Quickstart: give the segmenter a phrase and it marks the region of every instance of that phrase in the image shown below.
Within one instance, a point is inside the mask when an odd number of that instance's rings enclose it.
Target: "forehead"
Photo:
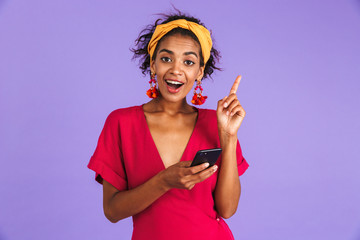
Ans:
[[[192,37],[188,36],[184,36],[180,34],[176,34],[176,35],[167,36],[159,42],[158,50],[165,49],[166,49],[173,51],[189,52],[188,51],[200,52],[200,47],[199,43],[195,41]]]

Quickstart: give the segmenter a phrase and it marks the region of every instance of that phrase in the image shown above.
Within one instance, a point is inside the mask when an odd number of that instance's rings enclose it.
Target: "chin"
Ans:
[[[163,97],[163,98],[166,102],[173,103],[183,102],[185,98],[185,102],[186,100],[186,96],[181,98],[179,97]]]
[[[164,100],[166,102],[172,103],[176,103],[181,102],[186,98],[186,94],[185,96],[176,96],[169,94],[165,94],[161,93],[161,92],[160,90],[160,95],[163,101]]]

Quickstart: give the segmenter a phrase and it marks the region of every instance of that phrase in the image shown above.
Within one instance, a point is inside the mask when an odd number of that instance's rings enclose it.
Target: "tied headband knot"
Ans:
[[[212,42],[211,38],[210,33],[206,28],[196,23],[183,19],[179,19],[163,24],[157,25],[156,28],[148,45],[148,52],[150,56],[150,62],[152,62],[152,58],[158,42],[159,42],[162,37],[173,29],[178,27],[189,30],[195,34],[199,41],[201,46],[202,54],[204,58],[204,64],[206,64],[210,57],[210,53],[212,46]]]

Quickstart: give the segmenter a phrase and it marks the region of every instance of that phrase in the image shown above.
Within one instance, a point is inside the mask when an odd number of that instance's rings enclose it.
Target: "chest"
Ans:
[[[194,130],[196,123],[196,117],[195,113],[194,115],[175,117],[151,116],[147,116],[146,118],[149,130],[153,141],[155,145],[163,163],[166,168],[170,166],[179,162],[185,150]],[[187,160],[192,160],[190,159],[184,159]]]
[[[176,123],[175,119],[165,118],[165,122],[147,115],[140,108],[132,118],[127,118],[120,120],[119,129],[121,156],[123,169],[126,174],[129,189],[134,188],[144,183],[169,166],[180,161],[192,160],[198,150],[216,148],[220,147],[217,128],[216,115],[204,111],[200,111],[191,118],[187,119],[175,118],[182,121]],[[215,182],[210,187],[215,188]]]

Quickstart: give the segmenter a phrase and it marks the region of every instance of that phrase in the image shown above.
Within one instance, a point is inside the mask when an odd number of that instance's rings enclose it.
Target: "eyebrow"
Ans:
[[[159,52],[159,53],[164,52],[166,52],[173,55],[175,53],[173,51],[166,49],[161,49]],[[195,55],[198,59],[198,56],[195,52],[189,51],[191,52],[185,52],[184,55]]]

